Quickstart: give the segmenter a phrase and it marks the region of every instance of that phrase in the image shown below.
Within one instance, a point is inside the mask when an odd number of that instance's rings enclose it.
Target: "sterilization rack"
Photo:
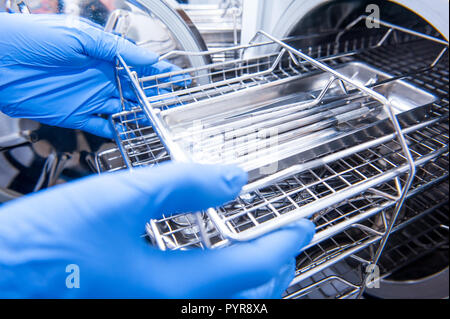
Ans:
[[[435,149],[431,149],[429,153],[424,155],[415,150],[412,156],[415,157],[415,162],[411,161],[412,157],[407,156],[411,148],[406,145],[403,134],[411,134],[426,130],[430,133],[434,130],[437,124],[441,125],[446,118],[445,114],[424,123],[421,123],[404,129],[403,132],[397,130],[397,137],[401,137],[397,143],[396,149],[391,149],[390,154],[385,154],[378,158],[378,160],[386,158],[387,160],[391,156],[396,156],[403,159],[403,163],[390,166],[391,170],[381,169],[369,161],[364,162],[364,158],[360,158],[362,164],[351,169],[335,172],[325,179],[321,178],[315,174],[313,165],[309,170],[312,176],[316,175],[316,182],[311,184],[305,185],[300,181],[296,181],[304,185],[303,192],[310,193],[308,198],[304,199],[306,203],[309,199],[310,202],[318,201],[323,194],[314,194],[313,186],[317,186],[317,184],[321,184],[329,189],[328,193],[332,193],[332,197],[336,200],[330,203],[336,204],[342,201],[345,196],[339,197],[346,189],[342,188],[333,189],[329,182],[334,179],[340,179],[345,182],[345,174],[350,174],[354,173],[361,176],[360,180],[348,183],[347,189],[352,187],[352,185],[367,181],[372,182],[366,187],[358,188],[352,195],[363,193],[367,191],[389,201],[389,207],[396,203],[394,217],[390,222],[390,227],[394,224],[399,208],[405,198],[411,182],[416,166],[424,165],[430,161],[440,158],[448,152],[448,134],[436,139],[437,135],[429,139],[430,143],[437,139],[439,148],[434,143]],[[117,131],[118,139],[118,144],[128,167],[145,164],[151,164],[153,160],[148,160],[150,157],[143,161],[139,160],[139,153],[130,152],[130,146],[134,141],[139,143],[153,153],[155,162],[166,160],[170,157],[159,142],[159,151],[147,146],[155,142],[158,146],[158,136],[151,132],[151,127],[147,126],[147,133],[144,139],[142,136],[138,137],[130,135],[141,131],[139,126],[143,126],[141,121],[137,122],[136,132],[129,132]],[[331,154],[328,164],[322,163],[318,163],[317,168],[322,167],[329,169],[331,164],[358,154],[358,148],[361,152],[366,151],[370,154],[376,146],[381,146],[387,149],[392,148],[388,144],[393,142],[393,138],[395,138],[395,133],[388,135],[357,148],[349,149],[338,155],[347,155],[347,157]],[[177,97],[177,103],[182,104],[189,102],[189,98],[195,100],[204,99],[209,97],[208,91],[203,91],[200,86],[200,90],[195,90],[186,93],[187,88],[184,90],[177,89],[165,97]],[[141,110],[136,109],[132,111],[124,111],[123,113],[113,116],[112,120],[117,128],[117,123],[124,123],[131,122],[136,120],[133,115],[141,116],[144,121],[143,114]],[[340,54],[328,54],[333,50],[333,46],[329,45],[323,57],[316,60],[332,62],[333,63],[341,58],[351,56],[361,52],[359,49],[355,50],[351,50]],[[289,76],[299,72],[290,62],[287,68],[281,68],[265,78],[263,76],[257,80],[264,81],[269,81],[271,76],[276,79],[282,76]],[[337,228],[330,227],[326,230],[330,233],[325,236],[323,232],[319,232],[316,236],[322,234],[322,235],[316,238],[310,246],[319,242],[321,236],[323,240],[331,235],[330,234],[336,233],[355,223],[355,219],[346,222],[346,225],[341,225]],[[216,219],[220,216],[220,208],[218,213],[214,210],[208,211],[208,216],[215,222],[214,225],[220,230],[218,236],[223,238],[223,235],[230,235],[228,232],[221,232],[225,229],[220,229],[221,221]],[[254,59],[254,66],[263,69],[271,63],[271,55]],[[394,181],[394,189],[397,188],[395,193],[390,194],[383,191],[377,190],[378,186],[384,182],[388,183]],[[224,87],[224,91],[230,91],[244,89],[248,83],[242,82],[239,87],[234,87],[230,84],[233,81],[229,81]],[[432,61],[431,65],[433,68],[444,54],[447,47],[445,46],[436,59]],[[158,79],[164,77],[162,76],[152,78],[157,83],[154,87],[159,88],[159,85],[167,87],[167,83],[158,83]],[[195,218],[186,218],[185,229],[189,227],[194,227],[197,225],[189,226],[189,223],[195,222]],[[387,40],[385,35],[381,41],[376,41],[375,45],[371,45],[370,48],[380,47],[380,43]],[[199,243],[209,245],[209,241],[204,238],[199,238]],[[403,180],[403,188],[399,182],[400,176],[403,176],[407,174],[407,178]],[[383,237],[384,243],[390,231],[389,225]],[[153,232],[155,229],[156,221],[152,221],[149,226]],[[380,236],[375,240],[373,237],[366,246],[380,240]],[[258,81],[254,79],[250,81],[250,85],[258,85]],[[159,239],[155,240],[160,244],[161,249],[166,245]],[[295,206],[295,202],[288,195],[286,198]],[[238,75],[239,70],[235,68],[230,70]],[[302,65],[308,72],[312,68],[307,68],[306,63]],[[162,108],[167,107],[164,103],[159,102]],[[389,28],[388,34],[392,33],[394,28]],[[201,70],[195,70],[201,72],[197,76],[204,76]],[[223,72],[223,78],[226,79],[225,69]],[[421,38],[425,38],[429,40],[429,36],[421,36]],[[232,233],[228,238],[235,239]],[[399,150],[408,151],[402,154]],[[183,72],[191,72],[194,70],[186,70]],[[224,94],[227,92],[219,92],[216,94]],[[437,43],[444,44],[440,39]],[[365,177],[364,171],[369,172]],[[373,216],[373,212],[366,216]],[[346,200],[351,199],[351,194]],[[378,251],[382,252],[382,247]],[[240,47],[246,50],[246,47]],[[398,78],[403,77],[400,74]],[[424,141],[418,141],[419,144]],[[219,241],[220,244],[225,241]],[[179,249],[184,247],[175,247]],[[195,82],[195,74],[193,77]],[[239,83],[238,79],[235,83]],[[220,86],[220,82],[216,86]],[[319,212],[318,208],[315,212]],[[239,64],[242,65],[242,60]],[[247,69],[250,70],[250,65]],[[171,219],[171,216],[166,219]],[[216,65],[215,68],[220,67]],[[166,74],[165,77],[170,76]],[[200,92],[205,94],[198,94]],[[370,172],[372,170],[376,172]]]

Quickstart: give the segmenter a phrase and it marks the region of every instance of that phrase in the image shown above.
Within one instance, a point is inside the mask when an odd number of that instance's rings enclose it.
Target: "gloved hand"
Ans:
[[[124,39],[112,34],[104,32],[93,24],[84,19],[76,20],[63,15],[31,15],[0,13],[0,111],[12,117],[29,118],[45,124],[81,130],[112,139],[113,133],[108,121],[97,115],[117,113],[122,110],[114,72],[115,58],[119,53],[127,64],[138,67],[139,75],[150,75],[181,70],[179,68],[165,61],[158,62],[158,55],[139,47]],[[133,95],[129,86],[124,86],[124,96],[132,99]],[[186,76],[181,75],[179,84],[184,86]],[[146,94],[158,94],[154,90]]]
[[[313,223],[305,220],[246,243],[235,244],[221,249],[178,251],[162,251],[148,245],[142,237],[144,225],[150,218],[158,218],[163,214],[193,212],[220,205],[235,198],[246,181],[247,176],[242,170],[234,166],[222,166],[167,163],[155,168],[144,168],[90,177],[68,184],[61,185],[5,204],[0,208],[0,297],[68,298],[72,297],[197,298],[215,298],[248,297],[256,298],[279,297],[292,278],[294,269],[293,259],[312,238],[314,231]],[[73,264],[79,266],[79,288],[66,288],[66,266]]]

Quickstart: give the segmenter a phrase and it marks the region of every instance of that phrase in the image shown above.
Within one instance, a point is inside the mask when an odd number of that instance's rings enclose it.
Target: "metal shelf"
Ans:
[[[366,242],[354,240],[357,233],[352,233],[353,237],[350,237],[347,231],[334,238],[330,239],[307,250],[297,257],[297,277],[286,291],[285,298],[343,298],[354,297],[360,290],[362,286],[364,270],[370,263],[381,237],[376,235],[366,236]],[[428,190],[413,194],[405,203],[403,207],[404,215],[396,224],[392,231],[390,239],[378,264],[380,268],[380,278],[384,278],[396,270],[439,247],[448,244],[448,196],[448,181],[444,181]],[[380,224],[383,214],[377,214],[364,224],[375,229],[380,228]],[[384,217],[388,216],[393,211],[388,209],[384,213]],[[320,290],[322,295],[318,294]]]

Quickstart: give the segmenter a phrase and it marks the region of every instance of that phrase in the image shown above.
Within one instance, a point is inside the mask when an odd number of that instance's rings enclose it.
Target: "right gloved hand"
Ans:
[[[0,297],[9,298],[102,298],[106,297],[137,298],[228,298],[235,297],[258,298],[280,297],[294,276],[294,258],[311,239],[314,233],[314,225],[306,219],[252,241],[212,250],[168,251],[164,252],[149,246],[141,236],[145,223],[151,218],[160,218],[162,214],[192,212],[218,206],[235,198],[247,180],[247,174],[235,166],[226,166],[167,163],[155,168],[148,167],[91,177],[55,187],[8,203],[0,207]],[[80,288],[66,288],[66,266],[76,264],[79,268]]]
[[[127,64],[138,67],[141,75],[151,75],[182,70],[166,61],[158,61],[158,55],[135,45],[129,41],[112,34],[103,31],[85,19],[76,20],[64,15],[33,15],[0,13],[0,111],[12,117],[28,118],[50,125],[83,130],[102,137],[113,138],[113,132],[107,120],[98,115],[108,115],[122,111],[114,71],[116,55],[120,54]],[[189,79],[182,74],[171,79],[180,85],[189,85]],[[125,85],[124,94],[127,99],[133,99],[132,90]],[[155,95],[161,93],[153,90],[146,93]]]

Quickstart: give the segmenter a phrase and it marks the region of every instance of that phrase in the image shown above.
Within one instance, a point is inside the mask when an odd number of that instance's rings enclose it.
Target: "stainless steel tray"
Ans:
[[[249,172],[249,181],[253,182],[261,178],[270,179],[270,175],[297,164],[305,162],[331,152],[350,147],[377,137],[393,132],[393,128],[381,103],[357,90],[356,88],[337,81],[332,82],[332,75],[326,72],[318,71],[313,75],[303,76],[295,76],[239,91],[159,112],[157,115],[171,141],[165,145],[177,145],[182,151],[184,159],[177,156],[181,152],[172,152],[173,160],[189,160],[202,163],[236,163]],[[398,79],[390,80],[394,77],[361,62],[350,62],[335,70],[362,86],[369,87],[386,98],[391,104],[393,112],[401,123],[410,125],[425,120],[431,104],[437,100],[435,96],[403,80]],[[328,85],[326,94],[322,89]]]

